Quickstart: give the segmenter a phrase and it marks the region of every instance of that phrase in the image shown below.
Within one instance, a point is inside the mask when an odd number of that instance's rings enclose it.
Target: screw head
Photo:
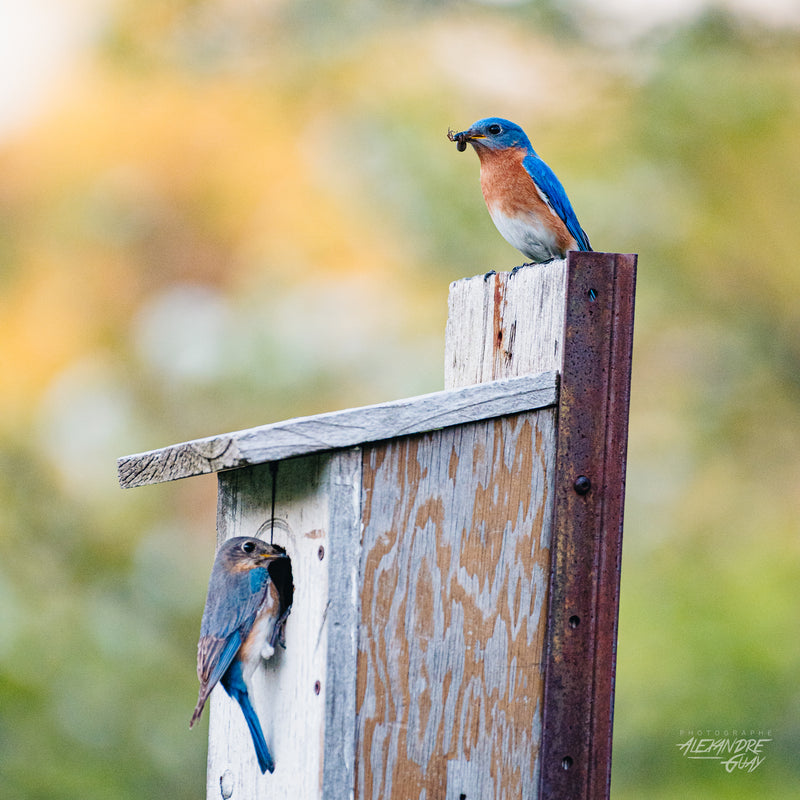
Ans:
[[[573,486],[576,493],[582,496],[586,495],[591,490],[591,481],[586,475],[580,475],[575,480]]]

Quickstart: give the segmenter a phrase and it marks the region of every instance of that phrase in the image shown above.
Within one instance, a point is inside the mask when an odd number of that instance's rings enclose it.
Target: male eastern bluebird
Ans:
[[[250,731],[261,771],[274,772],[274,763],[266,743],[258,717],[251,703],[248,689],[251,677],[261,658],[270,657],[278,640],[282,645],[283,628],[290,609],[292,589],[290,573],[276,569],[281,559],[288,559],[283,549],[256,538],[238,537],[225,541],[219,549],[212,569],[198,646],[197,669],[200,685],[198,701],[190,723],[191,728],[199,717],[214,686],[220,682],[230,697],[239,703]]]
[[[492,117],[477,121],[467,130],[456,133],[448,130],[448,139],[457,142],[458,151],[464,151],[468,142],[479,156],[481,188],[492,220],[503,237],[533,262],[542,263],[557,258],[564,258],[568,250],[592,250],[588,238],[579,223],[562,185],[548,165],[537,155],[524,131],[516,124],[502,118]]]

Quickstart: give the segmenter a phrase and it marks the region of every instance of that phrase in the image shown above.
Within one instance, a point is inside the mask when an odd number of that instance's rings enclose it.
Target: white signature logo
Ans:
[[[680,731],[680,735],[690,737],[677,745],[683,756],[690,759],[716,760],[729,773],[739,769],[751,773],[762,764],[765,758],[764,751],[766,743],[773,741],[770,737],[771,731],[751,730],[715,731],[708,730],[704,731]]]

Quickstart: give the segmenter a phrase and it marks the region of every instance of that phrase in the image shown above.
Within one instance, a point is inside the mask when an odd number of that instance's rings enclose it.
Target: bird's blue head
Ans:
[[[489,117],[476,122],[466,130],[456,133],[448,132],[449,140],[457,142],[459,150],[464,150],[469,142],[478,153],[482,150],[501,150],[509,148],[521,148],[532,151],[531,143],[522,128],[510,121],[499,117]]]
[[[232,573],[246,572],[259,567],[268,567],[271,562],[277,559],[287,558],[285,550],[277,545],[269,544],[257,538],[249,537],[235,537],[224,542],[217,553],[215,565],[219,564],[226,571]]]

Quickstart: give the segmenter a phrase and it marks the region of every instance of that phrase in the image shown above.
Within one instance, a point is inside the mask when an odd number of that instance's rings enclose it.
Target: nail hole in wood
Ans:
[[[223,800],[229,800],[233,794],[234,788],[234,774],[227,768],[220,777],[220,795]]]
[[[580,623],[580,617],[576,615],[572,615],[569,619],[569,624],[572,629],[574,629],[578,627]]]
[[[573,759],[569,756],[564,756],[561,763],[562,769],[566,771],[570,769],[573,764]]]
[[[324,550],[324,546],[320,545],[318,549],[318,556],[319,560],[323,560],[325,552]]]

